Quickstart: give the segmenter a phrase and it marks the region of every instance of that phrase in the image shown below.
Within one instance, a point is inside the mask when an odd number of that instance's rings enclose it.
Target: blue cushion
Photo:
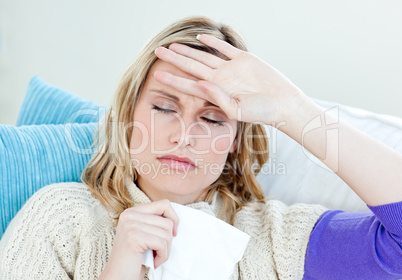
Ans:
[[[22,104],[17,121],[17,126],[39,124],[52,124],[77,123],[97,122],[99,115],[103,114],[106,109],[90,101],[85,100],[80,97],[60,88],[50,85],[35,75],[29,83],[25,98]]]
[[[59,182],[75,181],[79,182],[82,171],[88,162],[93,151],[92,146],[94,132],[97,127],[97,123],[91,123],[83,124],[73,123],[75,124],[55,125],[40,125],[22,126],[18,127],[6,125],[0,125],[0,221],[0,239],[10,221],[28,198],[37,190],[46,185]]]

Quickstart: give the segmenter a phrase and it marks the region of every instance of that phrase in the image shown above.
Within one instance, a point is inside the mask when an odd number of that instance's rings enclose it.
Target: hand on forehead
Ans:
[[[213,104],[208,97],[196,83],[201,80],[187,73],[175,66],[167,62],[158,59],[154,64],[151,69],[147,77],[146,82],[144,89],[148,90],[155,87],[168,93],[179,95],[184,95],[185,93],[186,97],[190,97],[193,99],[200,99],[204,101],[208,101],[208,103]],[[176,81],[168,81],[174,77],[175,79],[180,78],[180,80]],[[196,96],[194,92],[198,93]]]

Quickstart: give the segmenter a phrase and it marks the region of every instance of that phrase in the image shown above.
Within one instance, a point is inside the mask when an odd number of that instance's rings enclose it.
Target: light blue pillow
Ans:
[[[91,145],[99,116],[107,110],[90,101],[85,100],[67,91],[48,84],[35,75],[30,81],[25,98],[20,110],[17,122],[17,127],[0,124],[0,239],[8,224],[29,197],[36,191],[46,185],[59,182],[80,181],[80,176],[92,153]]]
[[[63,125],[38,125],[22,126],[18,127],[6,125],[0,125],[0,216],[1,220],[0,227],[0,239],[3,234],[8,224],[25,202],[33,193],[44,186],[52,183],[74,181],[79,182],[81,174],[83,170],[90,158],[93,151],[91,146],[93,141],[93,135],[99,124],[95,123],[72,124],[71,123]]]
[[[63,124],[67,122],[70,123],[81,123],[96,122],[101,114],[102,115],[107,108],[101,107],[93,102],[85,100],[82,98],[74,94],[47,83],[37,76],[34,76],[29,83],[26,94],[19,113],[17,121],[17,126],[39,124]]]

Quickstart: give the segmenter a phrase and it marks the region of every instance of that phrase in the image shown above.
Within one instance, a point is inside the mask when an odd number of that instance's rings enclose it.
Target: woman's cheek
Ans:
[[[230,148],[235,136],[233,131],[229,130],[225,127],[216,131],[212,134],[211,143],[211,149],[214,153],[219,154],[225,154],[225,155],[229,152]]]
[[[148,145],[150,137],[149,132],[149,130],[147,126],[140,122],[135,122],[131,137],[130,144],[130,151],[132,154],[136,154],[140,153],[144,150],[145,150],[147,145]]]
[[[133,122],[129,125],[132,125],[132,132],[130,144],[130,150],[134,149],[136,153],[140,153],[146,149],[150,141],[152,135],[151,133],[152,127],[150,119],[146,112],[139,110],[133,115]]]
[[[228,135],[218,135],[212,138],[211,147],[212,151],[217,154],[227,154],[229,151],[231,144],[231,137]]]

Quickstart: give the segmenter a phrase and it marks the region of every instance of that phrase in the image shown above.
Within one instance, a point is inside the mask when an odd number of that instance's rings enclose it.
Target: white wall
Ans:
[[[178,0],[162,1],[60,0],[0,0],[0,124],[15,124],[29,79],[34,75],[38,75],[47,81],[100,104],[108,105],[120,74],[150,37],[173,20],[190,15],[199,14],[230,24],[244,35],[251,51],[286,74],[289,78],[310,96],[363,108],[376,112],[402,117],[402,74],[402,1],[394,0],[349,0],[327,1],[318,0],[302,1],[291,0],[272,1],[205,0],[199,1]]]

